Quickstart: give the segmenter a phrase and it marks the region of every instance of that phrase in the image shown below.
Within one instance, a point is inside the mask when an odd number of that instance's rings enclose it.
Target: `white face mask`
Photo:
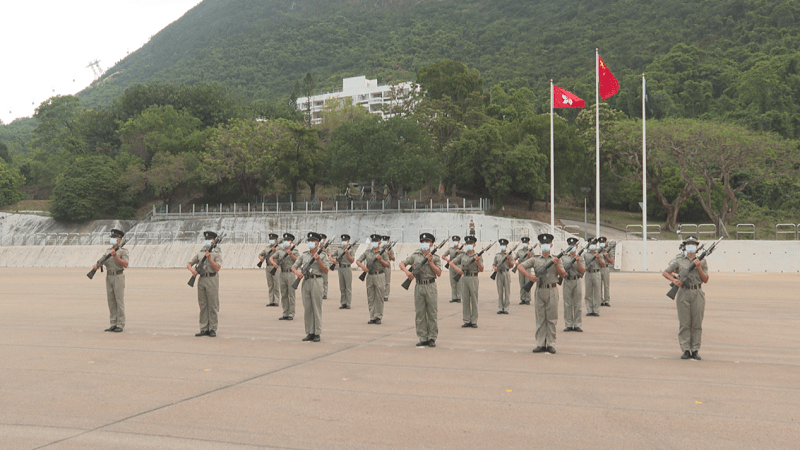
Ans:
[[[522,243],[522,248],[525,249],[527,248],[529,244],[527,243]]]
[[[426,251],[430,249],[430,245],[432,245],[428,242],[421,242],[420,244],[420,248],[424,251]]]
[[[550,251],[551,245],[552,244],[541,244],[541,249],[543,253],[546,253]]]
[[[686,252],[687,254],[691,254],[696,253],[697,249],[697,246],[695,245],[686,245]]]
[[[591,244],[589,247],[589,248],[591,251],[595,251],[597,248],[598,247],[594,244]]]
[[[465,248],[467,252],[472,251],[474,247],[472,246],[474,245],[468,244],[464,246],[466,247]]]
[[[378,242],[371,242],[371,248],[375,249],[378,248],[379,244]]]
[[[501,251],[505,251],[506,250],[506,246],[505,245],[501,245],[500,248]]]
[[[275,240],[271,239],[269,241],[269,245],[273,245],[275,244]]]
[[[316,246],[316,242],[314,241],[310,241],[306,243],[309,250],[313,250]]]
[[[453,248],[458,247],[459,243],[458,241],[453,241],[452,246],[455,247]]]
[[[109,241],[112,246],[117,244],[117,238],[110,238],[110,240]]]
[[[381,240],[381,244],[385,246],[388,244],[388,241],[384,241],[386,240],[382,241]]]
[[[600,243],[599,246],[601,248],[603,248],[607,245],[604,243]]]
[[[204,240],[204,245],[205,247],[209,247],[211,245],[212,241],[213,240]]]
[[[287,248],[291,246],[291,241],[284,241],[283,244],[284,247]]]
[[[349,241],[343,241],[342,244],[343,247],[345,247],[349,245]]]

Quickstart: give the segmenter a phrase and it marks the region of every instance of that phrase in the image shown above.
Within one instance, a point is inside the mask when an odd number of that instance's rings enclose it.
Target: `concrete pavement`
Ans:
[[[800,394],[800,310],[795,291],[800,282],[799,274],[713,274],[708,287],[701,362],[679,360],[675,304],[664,296],[669,286],[658,274],[612,274],[612,307],[602,309],[600,318],[583,317],[583,333],[563,333],[563,311],[559,309],[557,355],[534,354],[534,310],[512,302],[511,315],[496,315],[496,289],[486,273],[481,276],[479,329],[461,329],[461,304],[449,304],[449,284],[439,281],[439,336],[436,349],[416,348],[412,294],[401,289],[402,273],[396,272],[382,325],[369,325],[364,284],[354,278],[353,310],[339,310],[337,276],[330,276],[329,299],[324,302],[322,343],[303,343],[302,302],[294,322],[278,321],[279,308],[266,308],[266,285],[263,270],[222,270],[219,337],[198,337],[196,292],[187,286],[188,270],[131,269],[127,273],[127,325],[124,333],[103,333],[108,317],[102,274],[91,281],[84,276],[87,269],[4,269],[0,270],[0,356],[0,449],[326,448],[798,448]]]

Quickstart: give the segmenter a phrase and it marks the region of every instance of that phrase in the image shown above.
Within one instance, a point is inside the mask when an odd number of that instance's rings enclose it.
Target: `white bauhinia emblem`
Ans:
[[[569,98],[564,94],[562,94],[563,103],[571,106],[573,104],[573,100]]]

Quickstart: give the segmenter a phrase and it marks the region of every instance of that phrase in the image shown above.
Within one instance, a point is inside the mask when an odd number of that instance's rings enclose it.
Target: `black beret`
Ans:
[[[287,232],[283,234],[283,238],[286,240],[293,241],[295,240],[295,236],[292,234]]]
[[[598,240],[597,238],[590,238],[592,239],[588,239],[590,240],[588,241],[590,245],[595,244],[597,244]]]
[[[435,238],[433,234],[429,233],[424,233],[420,234],[420,242],[425,241],[430,241],[431,243],[435,242]]]
[[[123,231],[116,229],[112,229],[111,232],[111,237],[116,237],[121,238],[123,237],[125,233]]]
[[[327,239],[327,235],[323,233],[319,233],[320,238],[322,238],[319,240],[326,239]]]
[[[350,239],[350,235],[346,234],[342,234],[341,236],[341,240],[344,241],[349,241]]]
[[[274,233],[270,233],[269,235],[269,239],[277,239],[279,236],[278,235]]]
[[[205,231],[204,234],[205,239],[213,239],[217,238],[217,233],[216,233],[212,231]]]
[[[319,241],[323,238],[322,237],[319,233],[313,232],[308,232],[307,235],[307,240],[310,241]]]
[[[500,245],[508,245],[509,241],[506,239],[502,238],[498,241]]]
[[[382,240],[387,241],[387,242],[391,239],[390,236],[386,235],[383,235],[382,238]]]
[[[474,236],[469,235],[464,238],[465,243],[469,244],[473,244],[477,242],[477,238]]]
[[[530,242],[530,238],[528,237],[522,237],[521,240],[522,243],[528,243]]]
[[[598,238],[598,242],[600,243],[604,243],[607,242],[607,238],[603,236],[602,236]]]
[[[567,244],[571,246],[577,244],[579,241],[579,239],[574,237],[571,237],[567,238]]]
[[[691,243],[695,244],[699,244],[699,240],[694,236],[689,236],[683,241],[684,245]]]
[[[452,241],[453,241],[457,242],[461,240],[460,236],[454,235],[452,237]]]
[[[543,244],[548,244],[553,242],[554,238],[555,237],[551,234],[547,233],[542,233],[544,234],[539,234],[537,238],[540,243]]]
[[[380,242],[382,238],[382,235],[376,234],[369,235],[372,242]]]

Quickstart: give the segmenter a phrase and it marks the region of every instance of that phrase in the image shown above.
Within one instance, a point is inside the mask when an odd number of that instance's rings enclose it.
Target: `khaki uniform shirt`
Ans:
[[[278,247],[275,245],[271,246],[269,246],[264,249],[259,255],[263,257],[268,264],[269,257],[276,253],[276,251]]]
[[[388,270],[384,265],[376,261],[377,255],[381,253],[381,251],[376,252],[370,248],[359,256],[357,260],[362,262],[367,269],[371,272],[383,272],[385,269]],[[388,257],[385,252],[381,256],[384,261],[389,261]]]
[[[498,268],[498,272],[502,273],[503,272],[511,269],[512,267],[505,255],[501,253],[497,253],[494,258],[493,265]]]
[[[302,271],[308,263],[309,261],[314,259],[309,251],[305,251],[296,261],[295,260],[292,266],[300,271]],[[322,269],[320,268],[318,263],[314,260],[314,262],[310,264],[309,270],[312,275],[316,275],[321,276],[323,275]],[[331,262],[325,253],[323,252],[320,256],[321,261],[326,267],[330,266]]]
[[[222,255],[221,251],[217,245],[211,253],[211,256],[218,265],[222,266]],[[205,247],[199,253],[194,256],[190,262],[192,266],[199,264],[204,257],[207,250]],[[196,270],[200,271],[201,273],[210,274],[216,273],[216,271],[208,261],[203,264],[204,268],[197,268]]]
[[[274,256],[273,259],[279,266],[282,273],[291,272],[291,268],[296,261],[291,257],[287,257],[281,262],[284,256],[288,253],[286,248],[280,247]],[[299,251],[295,248],[292,252],[298,258],[300,255]]]
[[[447,257],[450,260],[454,262],[456,258],[460,255],[464,253],[464,252],[455,248],[451,247],[446,250],[443,256]]]
[[[100,265],[105,267],[109,271],[118,271],[124,269],[117,261],[114,257],[110,257],[103,263]],[[129,254],[128,250],[124,248],[117,249],[117,256],[124,261],[129,262]],[[114,247],[110,247],[105,253],[107,256]]]
[[[352,251],[352,247],[345,252],[344,247],[335,249],[332,255],[338,263],[339,267],[351,267],[352,264],[349,258],[344,254],[347,253],[351,257],[353,256]]]
[[[694,266],[694,262],[686,257],[681,257],[673,260],[665,270],[669,273],[677,273],[680,275],[681,272],[690,267]],[[694,286],[703,284],[698,271],[695,269],[691,271],[683,282],[684,285],[692,285]],[[707,273],[708,267],[705,258],[701,263],[701,268]]]
[[[473,249],[473,253],[471,255],[466,252],[462,252],[460,255],[453,260],[453,263],[466,273],[478,273],[478,265],[474,258],[477,253]],[[483,257],[479,256],[480,263],[483,264]]]
[[[561,260],[562,265],[565,269],[567,276],[571,277],[578,276],[582,276],[579,270],[578,266],[578,262],[573,257],[569,255],[565,255]],[[566,267],[571,264],[569,268]],[[582,258],[582,254],[580,258]]]
[[[546,257],[539,255],[531,258],[521,265],[530,273],[536,275],[537,271],[541,271],[553,258],[552,253],[550,256]],[[556,283],[558,279],[558,276],[555,264],[552,264],[539,278],[537,283],[549,284]],[[533,271],[529,270],[533,267]]]
[[[582,256],[582,263],[587,271],[593,270],[597,270],[601,269],[600,264],[595,257],[595,254],[590,251],[586,251]],[[598,252],[597,257],[602,257]],[[591,263],[587,265],[587,261],[591,261]]]
[[[402,261],[406,266],[406,268],[414,274],[416,278],[421,266],[422,270],[418,280],[424,280],[435,279],[436,275],[428,262],[427,257],[423,254],[421,249],[419,249]],[[434,254],[432,260],[433,264],[440,269],[442,268],[440,256]]]
[[[527,259],[529,259],[527,255],[527,251],[530,250],[531,252],[531,257],[535,256],[532,252],[532,250],[529,245],[529,247],[525,249],[520,249],[515,252],[514,257],[516,258],[516,262],[520,264],[524,263]]]

